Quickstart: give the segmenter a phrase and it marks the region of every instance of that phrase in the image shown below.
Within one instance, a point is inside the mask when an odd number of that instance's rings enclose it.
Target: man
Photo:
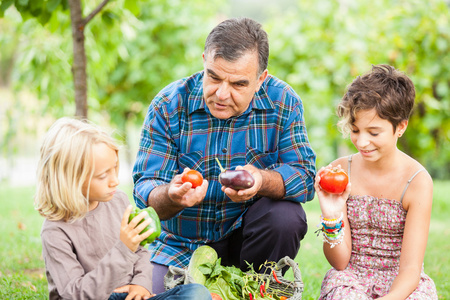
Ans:
[[[276,261],[285,256],[295,257],[300,247],[300,243],[307,231],[306,216],[301,204],[314,198],[315,154],[310,147],[304,123],[302,101],[289,85],[269,74],[267,69],[269,52],[268,37],[260,24],[250,19],[228,19],[214,28],[207,38],[203,55],[204,70],[169,85],[160,92],[151,103],[143,126],[139,150],[133,173],[135,200],[138,206],[153,206],[162,220],[162,234],[150,248],[154,270],[154,292],[163,288],[162,281],[169,265],[181,267],[187,266],[192,252],[201,245],[207,244],[216,249],[224,265],[235,265],[246,271],[247,263],[253,263],[256,269],[267,260]],[[216,157],[226,169],[245,169],[253,175],[255,182],[251,188],[239,191],[221,186],[218,180],[220,169]],[[181,182],[182,173],[190,169],[198,170],[205,178],[201,186],[192,189],[191,183]]]

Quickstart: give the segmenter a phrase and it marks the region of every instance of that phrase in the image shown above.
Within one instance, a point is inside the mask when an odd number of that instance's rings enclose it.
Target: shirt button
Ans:
[[[226,153],[227,152],[227,148],[223,148],[222,151],[224,153]]]

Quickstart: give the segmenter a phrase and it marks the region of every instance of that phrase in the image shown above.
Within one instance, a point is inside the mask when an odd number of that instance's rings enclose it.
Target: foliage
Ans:
[[[125,140],[129,123],[141,124],[148,105],[159,90],[168,83],[200,69],[202,65],[201,55],[206,35],[216,22],[217,11],[221,6],[219,1],[198,0],[190,1],[188,6],[180,0],[168,1],[145,1],[117,0],[109,3],[100,13],[100,18],[94,18],[85,29],[87,58],[88,62],[88,101],[91,118],[94,122],[111,124],[120,130]],[[12,72],[13,84],[17,90],[27,89],[36,92],[42,104],[36,114],[50,115],[55,118],[74,114],[74,94],[71,67],[73,60],[69,12],[63,4],[63,0],[58,8],[40,26],[35,18],[30,18],[31,1],[16,1],[15,7],[21,14],[11,7],[5,13],[4,19],[0,21],[11,27],[17,26],[16,34],[21,40],[9,53],[8,57],[0,58],[0,63],[7,61],[13,57],[15,62]],[[0,46],[9,44],[10,35],[0,34]],[[84,11],[89,12],[95,7],[95,3],[85,1]],[[4,3],[13,1],[3,1],[0,7],[2,11],[8,6]],[[43,10],[51,1],[41,2]],[[18,2],[27,4],[23,8]]]
[[[399,143],[400,148],[426,165],[434,177],[442,178],[450,176],[450,55],[450,24],[448,4],[443,0],[420,1],[390,1],[386,0],[373,2],[361,1],[299,1],[297,9],[292,9],[275,23],[268,24],[271,41],[271,50],[270,71],[290,83],[303,99],[307,116],[306,120],[313,147],[318,153],[318,166],[324,165],[344,153],[341,149],[351,143],[343,142],[336,128],[337,118],[334,110],[347,85],[358,75],[369,71],[372,64],[388,63],[403,71],[411,77],[416,86],[416,101],[417,105],[409,124],[409,129]]]
[[[171,82],[201,69],[202,65],[201,56],[204,40],[211,29],[217,21],[214,16],[218,1],[195,0],[186,5],[181,1],[168,1],[160,0],[151,2],[151,6],[146,1],[136,2],[136,7],[130,8],[128,12],[114,8],[106,13],[115,16],[113,24],[108,29],[107,34],[100,34],[105,28],[104,24],[94,24],[92,30],[93,34],[105,40],[96,39],[95,43],[108,44],[108,47],[96,48],[92,50],[98,60],[91,60],[90,72],[99,72],[103,65],[107,64],[107,68],[103,67],[103,72],[96,77],[94,83],[100,110],[107,111],[112,121],[124,132],[127,120],[141,125],[149,104],[156,94],[166,85]]]

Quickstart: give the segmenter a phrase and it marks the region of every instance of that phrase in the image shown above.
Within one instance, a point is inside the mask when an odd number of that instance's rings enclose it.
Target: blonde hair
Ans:
[[[94,170],[93,144],[104,143],[118,153],[119,148],[115,140],[102,129],[87,121],[65,117],[56,121],[47,132],[40,150],[40,157],[37,170],[37,182],[35,198],[35,209],[44,217],[51,221],[63,220],[67,222],[72,222],[85,216],[89,210],[89,201],[88,196],[90,183]],[[83,194],[83,186],[86,181],[89,181],[86,198]]]

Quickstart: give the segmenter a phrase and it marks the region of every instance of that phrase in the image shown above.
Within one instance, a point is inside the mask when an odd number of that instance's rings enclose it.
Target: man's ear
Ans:
[[[266,68],[259,77],[258,79],[258,83],[255,91],[256,93],[260,88],[265,79],[266,79],[268,75],[268,71]]]

